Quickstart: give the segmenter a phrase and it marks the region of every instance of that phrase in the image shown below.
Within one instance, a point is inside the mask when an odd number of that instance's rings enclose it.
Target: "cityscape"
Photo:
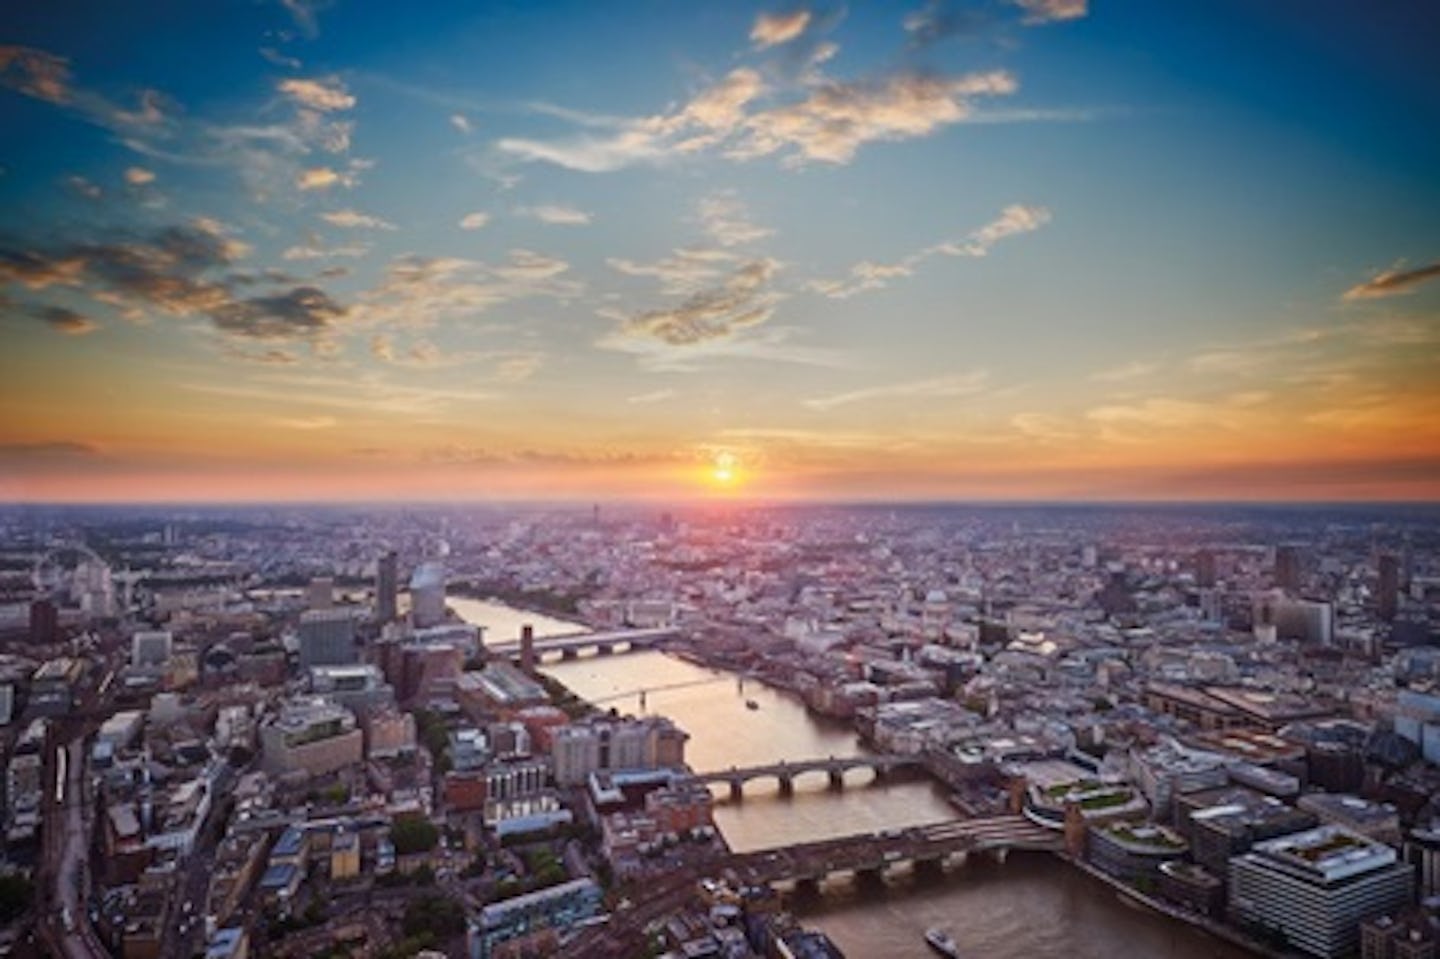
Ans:
[[[227,0],[120,3],[11,3],[0,20],[0,575],[0,956],[18,959],[1069,959],[1437,959],[1440,955],[1440,89],[1440,7],[1429,0],[847,0],[530,0]]]

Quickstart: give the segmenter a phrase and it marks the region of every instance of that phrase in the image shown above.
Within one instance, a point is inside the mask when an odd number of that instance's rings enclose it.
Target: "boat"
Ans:
[[[746,699],[745,704],[746,708],[750,710],[759,710],[759,703],[753,699]]]
[[[959,959],[960,954],[958,947],[952,937],[944,931],[938,928],[931,928],[924,933],[924,941],[936,952],[951,959]]]

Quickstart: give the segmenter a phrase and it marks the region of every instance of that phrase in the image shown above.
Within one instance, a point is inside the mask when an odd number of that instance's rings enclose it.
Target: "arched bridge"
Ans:
[[[584,930],[566,944],[567,954],[603,959],[615,959],[635,955],[644,947],[644,930],[655,921],[670,914],[695,895],[697,881],[707,876],[729,875],[743,884],[793,883],[797,886],[813,885],[836,873],[849,873],[859,878],[883,876],[887,870],[908,864],[916,870],[941,870],[965,860],[972,853],[983,853],[1003,860],[1010,850],[1057,851],[1063,846],[1062,834],[1038,826],[1015,814],[980,819],[947,821],[926,826],[848,836],[773,849],[731,855],[711,863],[680,868],[647,885],[645,896],[627,909],[611,914],[605,924]]]
[[[599,655],[613,654],[623,648],[629,650],[656,648],[682,635],[678,627],[655,628],[589,632],[535,638],[532,642],[536,657],[541,658],[550,653],[559,652],[564,659],[576,659],[582,651],[592,650]],[[493,656],[517,659],[521,656],[521,643],[519,639],[485,644],[485,650]]]
[[[694,777],[705,784],[722,783],[728,785],[731,798],[737,800],[743,798],[744,784],[757,779],[773,779],[777,781],[781,795],[793,794],[794,780],[799,776],[814,772],[822,772],[827,775],[830,789],[843,789],[845,773],[857,769],[870,769],[876,779],[883,779],[896,770],[923,768],[923,759],[917,756],[883,755],[849,756],[797,761],[782,761],[773,764],[733,768],[698,774]]]

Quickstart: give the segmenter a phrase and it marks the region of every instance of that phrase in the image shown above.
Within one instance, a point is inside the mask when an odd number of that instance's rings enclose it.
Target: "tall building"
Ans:
[[[164,666],[170,659],[173,649],[173,637],[171,631],[137,631],[132,637],[131,667],[145,667]]]
[[[1255,844],[1250,852],[1230,860],[1230,916],[1241,926],[1271,930],[1283,936],[1289,947],[1328,959],[1355,952],[1359,944],[1361,921],[1398,910],[1410,903],[1414,879],[1412,867],[1398,860],[1395,850],[1332,824]]]
[[[1215,587],[1218,577],[1216,556],[1212,550],[1202,550],[1197,553],[1195,558],[1196,570],[1196,581],[1198,586],[1205,589],[1209,589]]]
[[[557,784],[564,786],[583,783],[591,773],[601,771],[639,770],[678,767],[684,763],[684,745],[689,736],[664,717],[647,717],[643,719],[607,720],[576,724],[556,729],[551,740],[554,774]]]
[[[398,591],[398,555],[392,550],[381,556],[377,563],[375,586],[375,608],[376,618],[382,623],[388,623],[396,620],[398,613],[397,599]]]
[[[1377,615],[1383,620],[1389,622],[1395,620],[1398,610],[1401,568],[1399,560],[1392,554],[1384,554],[1379,557],[1378,572]]]
[[[343,609],[310,610],[301,614],[297,631],[299,642],[299,661],[301,668],[307,670],[314,666],[354,663],[358,658],[355,642],[355,624],[351,611]]]
[[[439,625],[445,621],[445,569],[439,562],[427,562],[420,565],[415,569],[410,582],[411,606],[411,615],[415,627],[425,627]]]
[[[1302,579],[1302,549],[1296,545],[1281,545],[1276,548],[1274,577],[1276,587],[1294,594],[1300,590]]]
[[[520,646],[521,651],[520,664],[523,672],[533,675],[537,667],[537,659],[534,644],[534,632],[532,624],[524,624],[521,629]]]
[[[58,609],[52,600],[46,598],[33,601],[30,606],[29,617],[29,635],[31,643],[38,645],[48,645],[57,641],[59,637]]]
[[[330,577],[313,577],[308,585],[307,590],[307,607],[312,610],[328,610],[334,608],[334,580]]]

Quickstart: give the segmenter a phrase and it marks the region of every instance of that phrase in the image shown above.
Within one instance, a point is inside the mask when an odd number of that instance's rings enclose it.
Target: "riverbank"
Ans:
[[[1091,864],[1063,852],[1056,852],[1056,857],[1115,890],[1119,896],[1149,908],[1171,920],[1181,922],[1255,954],[1273,959],[1289,959],[1294,953],[1277,951],[1245,935],[1237,929],[1214,918],[1200,914],[1141,891],[1102,871]]]

